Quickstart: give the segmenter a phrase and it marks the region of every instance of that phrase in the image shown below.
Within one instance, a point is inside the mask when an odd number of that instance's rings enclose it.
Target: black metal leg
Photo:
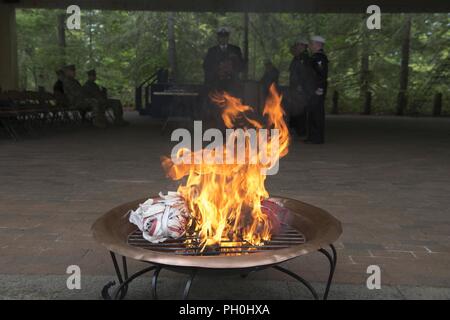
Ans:
[[[191,285],[193,280],[195,276],[197,271],[194,269],[191,274],[190,277],[187,282],[184,291],[183,296],[183,300],[186,300],[188,297]]]
[[[136,278],[150,271],[155,270],[152,279],[152,290],[153,298],[157,300],[157,282],[162,266],[151,266],[143,269],[135,273],[130,277],[128,275],[128,271],[126,257],[122,256],[122,263],[123,275],[120,269],[116,256],[113,252],[110,252],[113,263],[119,283],[112,296],[109,293],[110,288],[114,286],[116,282],[112,281],[103,286],[102,293],[103,298],[108,300],[115,299],[124,299],[128,290],[128,284]],[[333,278],[337,262],[337,253],[335,247],[330,243],[331,253],[323,248],[317,250],[321,253],[326,256],[330,264],[330,270],[323,298],[323,301],[327,299]],[[274,265],[273,268],[290,276],[303,284],[311,293],[315,300],[319,300],[319,296],[313,286],[305,279],[293,272],[278,265]],[[197,273],[197,269],[193,268],[189,278],[185,286],[183,293],[183,300],[187,300],[192,283]],[[242,274],[244,278],[247,274]]]
[[[113,300],[122,299],[122,295],[119,296],[124,289],[124,287],[128,286],[128,284],[136,278],[146,273],[155,269],[156,268],[155,266],[151,266],[143,269],[137,272],[130,277],[119,286],[116,290],[113,295]]]
[[[121,285],[124,281],[122,277],[122,274],[119,266],[114,252],[110,251],[110,253],[119,283]],[[102,295],[103,299],[107,300],[111,300],[111,296],[109,294],[109,288],[110,288],[116,284],[116,282],[115,281],[111,281],[106,284],[102,290]],[[123,258],[124,274],[126,274],[126,278],[128,277],[127,272],[126,263],[126,259],[124,256]],[[122,294],[121,299],[123,299],[125,295],[126,291],[122,291]]]
[[[122,293],[124,292],[126,286],[128,288],[128,284],[136,278],[146,273],[155,269],[156,268],[155,266],[151,266],[143,269],[137,272],[130,277],[119,285],[119,286],[114,292],[112,296],[109,293],[109,289],[113,286],[115,285],[115,281],[112,281],[105,285],[102,291],[102,297],[106,300],[112,300],[123,299],[124,297]]]
[[[319,300],[319,297],[316,291],[309,282],[295,273],[289,270],[277,265],[276,264],[273,268],[286,274],[292,277],[300,282],[310,291],[313,296],[315,300]]]
[[[128,273],[126,257],[122,256],[122,264],[123,268],[124,280],[125,282],[128,278]],[[127,285],[123,287],[123,290],[122,290],[120,299],[122,300],[126,295],[128,290],[128,285]]]
[[[157,297],[157,282],[159,274],[162,268],[159,266],[158,266],[153,274],[152,281],[152,289],[153,299],[155,300],[159,299]]]
[[[326,256],[329,261],[330,265],[330,270],[326,287],[323,297],[323,300],[327,300],[328,296],[335,270],[337,261],[337,253],[335,248],[331,243],[330,245],[330,249],[331,247],[332,254],[331,254],[326,250],[322,248],[318,251],[320,252]]]
[[[117,276],[120,283],[124,282],[123,281],[120,269],[118,265],[117,260],[115,255],[116,254],[111,251],[110,253],[113,263],[116,273]]]
[[[127,266],[126,257],[122,257],[123,276],[117,261],[116,256],[112,251],[110,253],[116,273],[119,283],[119,287],[117,288],[112,297],[109,293],[109,289],[117,283],[114,281],[110,281],[103,287],[102,291],[102,295],[103,299],[107,300],[116,299],[124,299],[127,293],[128,289],[128,283],[129,283],[138,276],[149,271],[154,269],[156,267],[151,267],[151,269],[147,268],[140,271],[129,278],[128,275],[128,270]]]

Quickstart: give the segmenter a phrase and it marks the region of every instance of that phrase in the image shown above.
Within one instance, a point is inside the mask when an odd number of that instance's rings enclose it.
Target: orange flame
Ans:
[[[236,160],[236,151],[229,154],[231,150],[237,151],[236,145],[227,149],[225,143],[222,149],[204,149],[193,152],[185,149],[180,149],[177,154],[178,159],[189,153],[191,163],[174,163],[170,158],[164,158],[162,164],[168,176],[175,181],[187,176],[186,184],[180,186],[178,191],[186,201],[193,217],[193,227],[197,236],[201,239],[203,247],[221,243],[225,239],[231,241],[246,241],[254,245],[262,245],[263,241],[270,240],[273,230],[278,223],[274,217],[270,217],[261,210],[261,201],[269,197],[265,184],[266,175],[261,173],[263,169],[268,169],[288,152],[289,138],[288,128],[284,120],[284,111],[281,105],[281,97],[277,92],[274,86],[271,86],[262,115],[266,117],[266,125],[257,120],[251,118],[250,112],[254,112],[253,108],[242,104],[240,100],[226,93],[212,96],[213,101],[222,108],[222,118],[227,128],[241,127],[245,134],[245,161],[236,161],[232,164],[212,163],[194,163],[195,157],[214,157],[223,152],[223,159],[230,157]],[[250,152],[249,134],[251,130],[258,133],[263,129],[278,129],[277,142],[272,135],[267,135],[265,141],[258,140],[259,144],[256,152]],[[272,158],[270,162],[261,160],[269,154]]]

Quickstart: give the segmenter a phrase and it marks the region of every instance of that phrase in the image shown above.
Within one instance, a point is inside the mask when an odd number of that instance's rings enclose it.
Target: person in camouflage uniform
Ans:
[[[113,110],[114,116],[114,125],[124,125],[129,124],[123,120],[123,109],[121,101],[117,99],[108,99],[107,92],[105,88],[99,86],[96,82],[97,78],[95,68],[87,72],[88,79],[83,86],[83,89],[86,96],[91,99],[95,99],[100,104],[105,106],[105,108]]]
[[[80,83],[76,78],[76,69],[74,65],[69,65],[64,68],[64,72],[63,85],[64,93],[68,100],[70,107],[80,110],[83,116],[87,111],[92,111],[94,119],[93,122],[94,126],[101,128],[106,128],[107,122],[105,115],[105,109],[106,105],[101,101],[91,98],[87,97]]]

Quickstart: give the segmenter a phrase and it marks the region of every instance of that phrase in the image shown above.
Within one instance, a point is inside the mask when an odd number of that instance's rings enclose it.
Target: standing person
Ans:
[[[324,51],[325,38],[318,36],[312,36],[310,44],[310,49],[312,53],[311,60],[311,64],[315,74],[314,81],[314,98],[309,110],[308,131],[308,139],[304,142],[316,144],[324,144],[325,108],[324,104],[327,91],[328,65],[328,59]]]
[[[265,71],[260,81],[263,90],[264,96],[267,96],[269,89],[272,84],[275,84],[276,87],[278,87],[279,77],[279,71],[273,64],[271,60],[265,60],[264,64],[265,70]]]
[[[314,75],[311,65],[310,57],[307,49],[308,47],[308,42],[305,38],[301,38],[295,42],[291,48],[291,53],[293,56],[289,69],[289,82],[288,107],[291,127],[294,127],[298,135],[303,137],[307,132],[307,106],[311,103],[311,99],[313,94],[313,88],[312,79]]]
[[[129,123],[123,120],[123,109],[121,101],[117,99],[108,99],[107,95],[107,91],[105,87],[100,87],[96,82],[97,78],[96,71],[97,70],[93,69],[87,72],[88,79],[83,86],[84,94],[89,98],[95,99],[101,104],[108,108],[112,109],[114,114],[114,124],[119,126],[128,124]]]
[[[56,69],[56,73],[57,79],[55,83],[54,82],[53,91],[54,95],[64,95],[63,81],[64,75],[64,71],[61,69],[57,70]]]
[[[203,116],[207,127],[223,128],[223,122],[220,116],[220,109],[210,100],[209,95],[214,92],[219,91],[224,91],[234,96],[238,97],[242,96],[241,87],[239,82],[240,78],[240,73],[243,71],[245,64],[240,47],[229,44],[230,31],[227,27],[222,27],[217,30],[217,40],[218,44],[209,48],[203,62],[203,66],[205,79],[205,89],[202,95]]]
[[[218,44],[210,48],[209,49],[204,59],[203,66],[205,78],[205,85],[211,90],[228,91],[232,93],[238,89],[240,73],[243,71],[245,64],[240,47],[230,44],[229,43],[230,32],[228,28],[222,27],[217,30],[217,38]]]
[[[69,65],[64,67],[63,88],[65,94],[71,107],[77,109],[81,114],[83,118],[88,111],[92,111],[94,116],[93,123],[95,127],[102,128],[106,128],[107,122],[105,115],[105,105],[101,103],[97,100],[92,98],[87,97],[80,83],[76,78],[76,69],[74,65]]]
[[[61,107],[67,107],[68,103],[67,98],[64,93],[64,86],[63,82],[64,78],[64,70],[60,69],[56,71],[57,79],[53,86],[53,94],[56,100],[57,104]]]

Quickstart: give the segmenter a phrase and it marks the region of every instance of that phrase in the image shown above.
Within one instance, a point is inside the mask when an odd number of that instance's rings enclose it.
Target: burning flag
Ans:
[[[162,164],[168,176],[174,180],[186,179],[177,191],[185,201],[191,215],[190,228],[201,241],[204,247],[220,244],[222,240],[245,241],[253,245],[261,245],[270,238],[279,225],[273,206],[268,205],[263,209],[263,201],[268,199],[269,195],[265,187],[266,172],[278,164],[278,160],[287,154],[289,142],[289,131],[284,119],[284,111],[281,105],[281,97],[272,85],[263,112],[264,120],[259,120],[253,108],[242,104],[240,100],[226,93],[213,95],[212,99],[222,109],[222,118],[226,127],[242,133],[244,138],[244,159],[237,159],[243,152],[236,144],[239,135],[226,135],[234,139],[228,139],[221,148],[206,148],[194,151],[183,149],[178,150],[176,159],[163,158]],[[225,159],[229,161],[195,161],[199,159]],[[252,137],[256,137],[256,147]]]
[[[169,191],[167,195],[159,194],[160,199],[149,199],[142,204],[135,210],[131,210],[129,213],[129,221],[137,226],[142,233],[143,238],[153,243],[163,242],[169,238],[178,238],[185,234],[189,216],[190,216],[184,200],[178,193]]]

